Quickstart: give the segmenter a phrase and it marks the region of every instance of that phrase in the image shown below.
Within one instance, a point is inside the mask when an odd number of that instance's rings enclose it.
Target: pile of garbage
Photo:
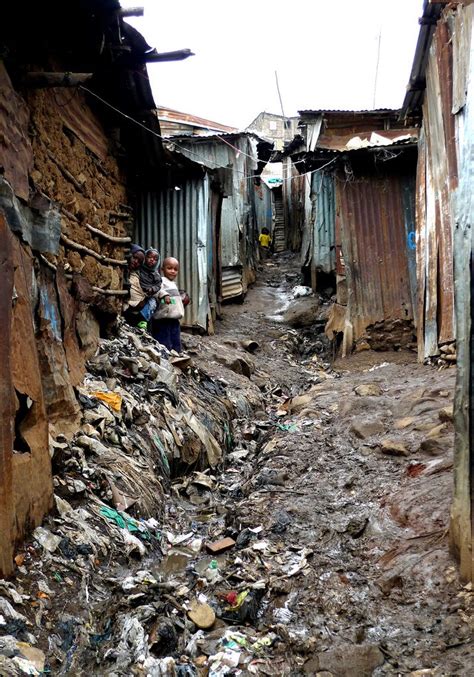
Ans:
[[[97,354],[88,362],[88,372],[76,395],[82,409],[81,423],[72,436],[59,434],[50,439],[56,509],[17,552],[15,581],[0,583],[0,675],[78,674],[87,667],[89,674],[214,675],[238,674],[244,667],[252,675],[276,659],[282,639],[277,627],[291,613],[283,606],[275,616],[275,628],[261,625],[262,612],[268,605],[269,579],[261,560],[272,548],[261,523],[241,528],[230,519],[232,502],[242,497],[253,474],[253,459],[273,430],[282,428],[279,412],[269,419],[264,407],[265,399],[286,407],[287,396],[256,374],[250,353],[259,348],[254,340],[226,348],[203,356],[196,338],[185,337],[189,355],[171,354],[144,332],[121,324],[115,337],[101,340]],[[274,576],[293,576],[304,569],[310,552],[294,550],[278,557],[272,572]]]

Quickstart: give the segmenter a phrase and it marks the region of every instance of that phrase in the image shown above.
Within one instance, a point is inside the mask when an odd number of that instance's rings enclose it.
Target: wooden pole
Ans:
[[[152,52],[144,55],[144,61],[147,63],[151,63],[173,61],[178,61],[183,60],[191,56],[194,56],[194,54],[190,49],[186,48],[186,49],[160,53],[156,52]]]
[[[22,81],[23,86],[31,88],[43,88],[66,87],[75,87],[88,81],[93,77],[93,73],[81,73],[59,72],[29,72],[24,77]]]
[[[124,17],[122,18],[129,17],[140,17],[144,15],[144,8],[142,7],[130,7],[128,8],[120,8],[118,11],[119,16]]]
[[[100,262],[105,264],[109,264],[113,266],[121,266],[126,267],[129,263],[125,260],[120,260],[107,257],[98,253],[91,249],[72,240],[62,233],[61,232],[60,238],[63,243],[68,247],[77,251],[91,256]]]

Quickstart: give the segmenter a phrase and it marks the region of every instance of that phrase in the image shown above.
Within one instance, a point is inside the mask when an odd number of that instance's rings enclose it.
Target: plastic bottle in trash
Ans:
[[[221,579],[221,577],[218,568],[218,564],[217,560],[213,559],[209,564],[205,572],[205,578],[211,583],[216,582]]]

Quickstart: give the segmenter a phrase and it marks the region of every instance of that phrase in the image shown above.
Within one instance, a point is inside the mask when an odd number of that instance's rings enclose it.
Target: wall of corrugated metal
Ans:
[[[413,315],[408,266],[405,230],[405,220],[401,178],[395,175],[382,178],[373,177],[357,179],[347,182],[340,180],[336,184],[341,210],[341,232],[348,286],[348,318],[352,324],[354,340],[362,336],[366,327],[381,320],[394,319],[411,320]]]
[[[259,186],[254,184],[254,198],[253,202],[254,204],[257,230],[260,234],[262,228],[264,227],[268,228],[271,233],[272,231],[272,198],[271,189],[262,181]]]
[[[455,398],[455,427],[454,482],[453,501],[451,509],[451,542],[460,561],[461,578],[467,581],[474,578],[472,551],[472,456],[474,450],[470,448],[470,420],[472,409],[471,393],[472,371],[472,288],[474,271],[472,265],[473,241],[472,237],[474,206],[473,188],[474,184],[474,43],[472,39],[472,31],[474,20],[474,4],[464,8],[458,8],[455,18],[452,38],[453,52],[453,111],[456,115],[455,122],[459,172],[459,186],[453,196],[455,224],[454,233],[454,274],[457,350],[457,372]]]
[[[223,168],[232,168],[232,189],[230,194],[223,199],[221,215],[221,259],[223,275],[228,270],[233,278],[240,269],[242,290],[246,291],[248,282],[251,281],[257,264],[257,225],[253,205],[254,177],[257,166],[257,140],[251,136],[242,134],[239,138],[233,138],[231,145],[221,140],[210,139],[209,141],[202,139],[190,141],[180,138],[179,151],[195,162],[199,162],[212,169]],[[229,298],[227,291],[236,288],[234,282],[230,287],[226,284],[222,286],[223,299]]]
[[[306,212],[306,192],[307,183],[311,181],[308,175],[300,175],[297,168],[289,158],[289,175],[285,182],[287,186],[286,194],[287,202],[285,213],[286,215],[286,238],[288,247],[292,251],[300,251],[302,246],[302,242]]]
[[[25,200],[29,200],[29,191],[28,174],[33,167],[33,153],[28,131],[29,117],[30,113],[23,99],[17,94],[12,85],[8,74],[2,62],[0,62],[0,150],[2,173],[12,187],[15,194]]]
[[[208,289],[208,283],[212,283],[212,265],[209,267],[209,256],[212,251],[212,228],[210,212],[209,180],[207,174],[203,179],[189,180],[183,183],[180,190],[171,189],[159,192],[145,192],[138,196],[136,241],[144,247],[157,247],[163,260],[166,256],[172,256],[180,260],[180,270],[178,278],[178,286],[188,292],[193,302],[186,309],[183,325],[207,330],[210,313]]]
[[[311,197],[313,204],[313,245],[312,266],[315,271],[322,271],[326,273],[335,272],[335,195],[334,180],[333,175],[325,172],[313,172],[311,176]]]
[[[438,345],[455,340],[453,260],[453,218],[451,198],[458,182],[455,134],[453,110],[453,73],[452,14],[438,22],[431,45],[426,70],[426,86],[423,116],[424,139],[420,141],[425,159],[425,168],[419,167],[417,199],[417,254],[420,295],[417,318],[420,359],[439,353]]]

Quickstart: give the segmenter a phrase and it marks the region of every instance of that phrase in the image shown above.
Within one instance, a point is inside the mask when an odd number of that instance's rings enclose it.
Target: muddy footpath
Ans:
[[[142,331],[122,325],[102,343],[77,394],[83,411],[79,426],[50,436],[56,501],[53,513],[16,552],[16,576],[0,583],[0,675],[141,675],[175,677],[253,675],[343,677],[402,675],[434,677],[472,674],[472,589],[460,583],[450,554],[448,532],[452,474],[454,367],[439,370],[417,363],[415,352],[360,352],[344,360],[334,360],[333,348],[323,331],[331,299],[305,295],[295,259],[284,256],[266,261],[244,303],[226,306],[215,337],[184,335],[185,356],[170,355]]]

